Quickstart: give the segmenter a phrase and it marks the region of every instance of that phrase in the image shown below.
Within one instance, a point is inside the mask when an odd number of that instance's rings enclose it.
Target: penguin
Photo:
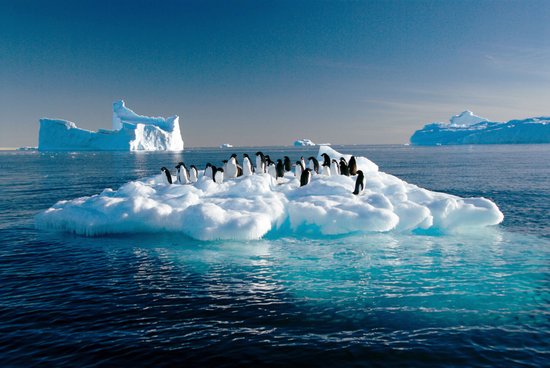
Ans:
[[[347,162],[344,157],[340,158],[340,174],[345,176],[349,176],[349,169],[347,163]]]
[[[235,154],[233,154],[230,158],[226,165],[224,169],[225,171],[225,178],[229,179],[236,178],[238,174],[237,163]]]
[[[165,174],[165,183],[168,184],[172,184],[172,177],[169,170],[165,167],[162,167],[161,170],[161,172]]]
[[[177,178],[177,182],[180,184],[190,184],[189,175],[187,168],[183,162],[179,162],[176,166],[177,172],[176,176]]]
[[[321,174],[325,176],[331,176],[331,172],[330,165],[323,164],[321,168]]]
[[[220,169],[216,169],[214,173],[214,182],[219,183],[217,184],[222,184],[224,180],[224,169],[222,168],[218,168]]]
[[[357,173],[357,177],[355,185],[355,189],[353,193],[355,195],[357,195],[364,190],[364,175],[362,171],[358,169]]]
[[[214,177],[214,169],[215,167],[210,164],[212,163],[207,163],[204,172],[204,176],[213,179]]]
[[[290,172],[292,168],[292,166],[290,158],[288,156],[284,156],[284,171],[286,172]]]
[[[251,163],[251,161],[248,155],[249,154],[243,154],[243,166],[242,168],[244,177],[245,176],[249,176],[253,174],[254,172],[254,168]]]
[[[314,157],[312,156],[308,158],[309,163],[308,168],[312,170],[312,175],[313,173],[313,172],[317,174],[319,173],[319,163],[317,159]]]
[[[334,175],[339,175],[340,173],[340,169],[338,163],[338,161],[334,159],[332,159],[331,168],[331,174]]]
[[[300,187],[304,186],[310,183],[312,175],[312,170],[308,168],[302,172],[300,179]]]
[[[348,166],[349,170],[349,174],[353,176],[357,174],[357,165],[356,160],[354,156],[351,156]]]
[[[276,169],[276,179],[282,178],[284,177],[285,169],[285,165],[284,165],[282,160],[280,159],[277,160]]]
[[[198,180],[198,171],[195,165],[191,165],[189,171],[189,179],[191,183],[196,183]]]
[[[306,164],[305,160],[303,156],[301,156],[300,161],[302,165],[303,170],[304,169],[306,168]]]
[[[265,173],[267,165],[266,164],[266,160],[264,154],[260,151],[256,153],[256,172],[259,174]]]
[[[302,172],[303,172],[305,168],[301,161],[296,161],[295,170],[295,177],[299,179],[297,180],[300,180]]]
[[[267,173],[271,176],[276,179],[277,176],[276,167],[275,163],[269,159],[267,166]]]
[[[321,156],[323,157],[323,161],[324,160],[322,165],[324,166],[325,165],[330,167],[331,163],[331,160],[328,154],[324,153]]]

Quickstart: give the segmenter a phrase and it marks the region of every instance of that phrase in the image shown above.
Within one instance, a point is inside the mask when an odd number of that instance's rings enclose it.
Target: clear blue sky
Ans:
[[[36,145],[39,117],[64,118],[86,129],[110,128],[112,101],[122,98],[136,113],[158,116],[179,115],[186,146],[214,146],[226,142],[238,145],[264,145],[291,144],[295,138],[305,137],[318,141],[347,144],[360,143],[405,143],[414,130],[431,121],[443,121],[467,108],[494,121],[550,114],[550,2],[539,1],[287,1],[51,1],[0,0],[0,147]]]

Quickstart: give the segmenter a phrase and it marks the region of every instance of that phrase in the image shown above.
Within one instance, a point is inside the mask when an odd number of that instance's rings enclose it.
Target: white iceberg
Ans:
[[[438,122],[425,125],[423,129],[418,130],[411,136],[410,140],[413,145],[446,145],[469,144],[516,144],[539,143],[550,143],[550,117],[538,117],[519,120],[513,120],[506,122],[493,122],[475,115],[469,111],[464,112],[451,118],[449,123],[442,123]]]
[[[315,146],[316,144],[312,141],[309,139],[303,138],[305,139],[299,139],[295,141],[294,141],[293,145],[297,147],[308,146]]]
[[[452,195],[430,191],[408,183],[396,177],[379,171],[377,165],[364,157],[357,157],[358,166],[365,174],[365,190],[359,195],[352,194],[355,184],[355,177],[314,175],[310,184],[302,187],[292,174],[287,173],[283,184],[279,184],[267,174],[244,176],[218,184],[200,174],[198,183],[191,185],[165,184],[162,175],[126,183],[117,190],[105,189],[101,194],[59,202],[36,217],[37,228],[65,231],[88,236],[150,232],[176,232],[201,240],[253,240],[267,236],[317,236],[396,231],[450,232],[499,224],[504,217],[494,202],[483,198],[462,198]],[[326,153],[332,158],[349,157],[324,146],[319,149],[319,155]]]
[[[150,117],[139,115],[125,106],[124,101],[120,100],[113,104],[113,115],[112,122],[113,130],[107,130],[101,129],[95,132],[79,128],[72,122],[58,119],[40,119],[39,143],[38,149],[42,151],[87,151],[100,150],[123,151],[181,151],[185,146],[181,135],[178,115],[167,118],[157,117]]]
[[[222,149],[229,148],[233,148],[233,145],[228,143],[223,143],[225,144],[222,144],[218,147]]]

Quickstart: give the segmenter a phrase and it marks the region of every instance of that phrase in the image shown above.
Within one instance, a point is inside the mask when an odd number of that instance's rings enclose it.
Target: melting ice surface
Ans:
[[[193,185],[164,184],[160,175],[126,183],[117,190],[105,189],[101,194],[59,202],[36,217],[38,228],[61,230],[83,235],[123,234],[151,232],[179,232],[200,240],[254,240],[267,236],[317,236],[396,231],[401,232],[455,232],[498,224],[503,220],[503,215],[494,203],[484,198],[462,198],[421,188],[378,170],[378,166],[364,157],[357,157],[358,168],[365,173],[365,190],[357,196],[352,194],[356,177],[314,175],[310,184],[300,188],[298,180],[289,172],[280,184],[266,174],[231,179],[219,184],[201,174],[198,182]],[[323,145],[319,150],[319,159],[324,152],[334,159],[344,157],[349,160],[348,156]]]

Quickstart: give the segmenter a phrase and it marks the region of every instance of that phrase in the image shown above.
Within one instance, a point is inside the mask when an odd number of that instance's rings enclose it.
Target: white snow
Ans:
[[[352,194],[355,184],[355,177],[314,175],[310,184],[302,187],[292,173],[287,173],[281,186],[267,174],[258,174],[225,180],[221,185],[200,173],[198,182],[192,185],[165,184],[161,174],[152,177],[126,183],[117,190],[105,189],[101,194],[59,202],[36,217],[36,223],[39,228],[65,231],[88,236],[150,232],[176,232],[201,240],[231,239],[240,240],[255,240],[270,234],[274,236],[315,236],[414,230],[449,232],[479,228],[500,223],[504,217],[497,206],[488,199],[480,198],[463,199],[452,195],[430,191],[405,182],[396,177],[379,171],[377,166],[365,157],[357,157],[357,165],[365,174],[365,190],[357,196]],[[345,156],[328,147],[320,147],[319,154],[325,153],[336,159]]]
[[[315,146],[316,144],[312,141],[310,139],[302,138],[304,139],[299,139],[293,142],[294,146],[300,147],[303,146]]]
[[[113,115],[112,122],[113,130],[107,130],[101,129],[95,132],[79,128],[72,122],[58,119],[40,119],[39,144],[39,150],[46,151],[82,151],[97,150],[154,151],[160,150],[169,151],[179,151],[184,149],[184,143],[181,135],[178,115],[167,118],[157,117],[148,117],[137,114],[125,106],[124,101],[120,100],[113,103]]]
[[[492,122],[475,115],[470,111],[464,111],[464,112],[451,118],[449,123],[432,123],[425,125],[423,129],[418,130],[411,136],[410,140],[413,145],[443,145],[466,144],[505,144],[550,143],[550,117],[538,117],[519,120],[513,120],[506,122]]]
[[[472,112],[467,110],[459,114],[455,115],[450,118],[450,126],[457,127],[466,127],[483,122],[488,121],[487,119],[480,117],[476,115]]]

